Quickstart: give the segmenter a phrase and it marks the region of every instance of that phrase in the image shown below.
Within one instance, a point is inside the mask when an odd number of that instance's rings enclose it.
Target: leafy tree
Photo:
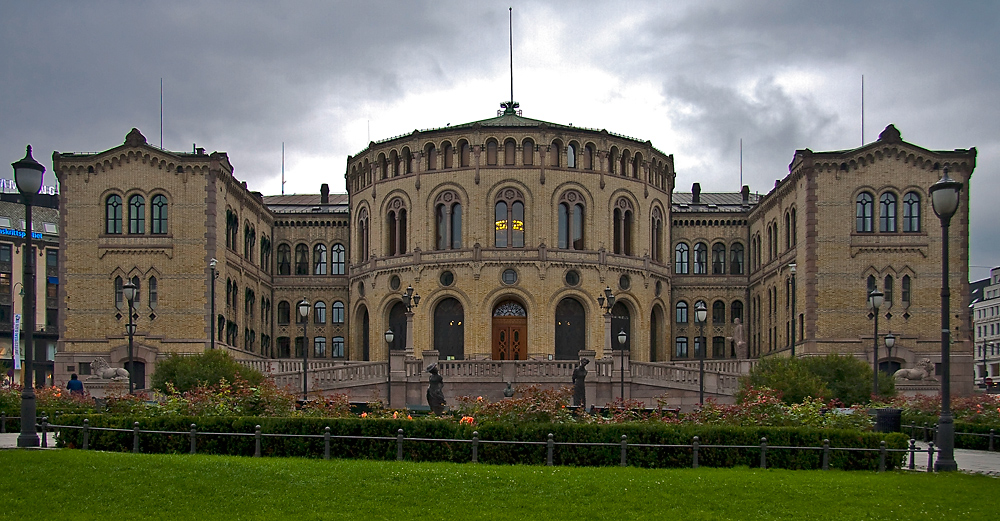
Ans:
[[[229,382],[234,382],[237,375],[251,385],[259,385],[266,377],[260,372],[241,364],[232,358],[224,350],[210,350],[198,355],[184,355],[172,354],[167,358],[157,363],[156,370],[152,376],[152,388],[161,392],[165,392],[167,382],[172,383],[174,388],[180,392],[186,392],[198,386],[209,386],[217,384],[224,379]]]
[[[737,397],[738,401],[745,397],[749,388],[769,388],[779,391],[782,396],[782,400],[787,404],[801,403],[808,398],[824,398],[829,396],[830,392],[821,378],[809,371],[799,358],[768,357],[760,360],[749,374],[741,378],[740,392]]]

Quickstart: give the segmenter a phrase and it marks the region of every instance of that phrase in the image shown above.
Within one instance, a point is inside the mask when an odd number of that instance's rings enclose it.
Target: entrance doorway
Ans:
[[[503,301],[495,308],[493,314],[492,341],[492,355],[494,360],[525,360],[527,353],[527,321],[526,310],[518,303],[514,301]]]

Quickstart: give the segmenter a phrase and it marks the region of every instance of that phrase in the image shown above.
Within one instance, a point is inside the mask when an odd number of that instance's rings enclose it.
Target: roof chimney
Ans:
[[[693,183],[692,188],[692,204],[700,204],[700,196],[701,190],[700,183]]]
[[[748,185],[744,185],[741,190],[742,200],[742,204],[747,205],[749,204],[749,193],[750,193]]]
[[[329,186],[326,182],[321,185],[321,201],[320,199],[321,204],[329,204]]]

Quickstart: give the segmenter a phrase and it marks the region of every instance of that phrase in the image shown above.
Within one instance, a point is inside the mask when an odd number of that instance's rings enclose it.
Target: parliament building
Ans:
[[[529,119],[508,104],[493,118],[375,141],[346,160],[346,194],[330,194],[327,181],[313,195],[263,195],[240,181],[226,152],[170,152],[153,146],[134,128],[119,145],[98,153],[52,153],[52,167],[59,179],[59,297],[65,309],[59,316],[54,378],[65,380],[101,356],[118,368],[128,365],[128,315],[136,322],[132,368],[141,389],[163,356],[222,348],[281,372],[280,363],[302,359],[330,367],[389,361],[393,352],[443,361],[576,361],[583,355],[606,361],[623,356],[612,377],[673,366],[688,367],[702,357],[720,363],[774,356],[815,356],[838,351],[871,361],[876,340],[883,370],[914,366],[923,358],[940,363],[942,231],[930,204],[929,189],[945,171],[965,186],[949,233],[952,326],[968,324],[969,191],[977,150],[932,151],[906,142],[891,124],[872,144],[840,151],[791,150],[791,163],[763,196],[749,189],[717,194],[675,185],[674,157],[649,142],[600,130]],[[963,395],[972,389],[972,344],[967,326],[955,327],[951,366],[955,391]],[[876,287],[884,293],[877,340],[866,296]],[[130,281],[140,289],[130,307],[122,289]],[[882,337],[891,331],[898,340],[887,353]],[[702,305],[708,311],[704,324],[695,319]]]

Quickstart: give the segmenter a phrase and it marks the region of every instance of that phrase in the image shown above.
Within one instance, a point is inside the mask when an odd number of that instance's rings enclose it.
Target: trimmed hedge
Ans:
[[[331,438],[332,457],[389,460],[396,459],[396,433],[403,428],[404,437],[471,440],[475,430],[479,433],[478,461],[493,464],[545,464],[547,435],[552,432],[555,443],[553,463],[557,465],[584,466],[619,465],[622,435],[628,436],[628,465],[652,468],[691,467],[693,450],[689,447],[639,447],[635,444],[690,445],[694,436],[700,437],[699,465],[717,467],[760,466],[760,439],[767,437],[767,467],[794,469],[820,469],[823,439],[829,439],[831,448],[877,448],[884,439],[889,449],[906,449],[907,435],[784,427],[685,426],[644,424],[484,424],[473,426],[431,419],[423,420],[225,417],[167,417],[133,418],[105,415],[60,416],[60,424],[82,426],[84,418],[88,418],[90,427],[128,428],[129,432],[89,431],[89,449],[131,452],[133,421],[139,421],[141,430],[174,431],[180,434],[140,434],[141,453],[186,453],[190,451],[190,424],[197,424],[197,449],[199,453],[253,456],[255,448],[254,427],[260,424],[262,433],[261,456],[322,458],[324,427],[330,427],[331,436],[357,436],[389,438],[384,440]],[[406,440],[403,445],[404,460],[471,462],[472,444],[468,441],[426,441]],[[879,459],[878,450],[863,452],[830,450],[830,468],[847,470],[877,470]],[[82,449],[82,429],[59,429],[58,446]],[[890,469],[900,466],[904,453],[890,453],[885,466]],[[542,442],[534,445],[496,444],[490,440]],[[611,444],[607,446],[578,446],[558,445],[565,442]],[[711,448],[704,445],[743,445],[749,448]],[[311,435],[316,437],[273,437],[268,434]],[[772,446],[811,447],[815,449],[777,449]],[[243,436],[222,436],[209,433],[243,433]]]
[[[989,434],[991,429],[995,431],[994,450],[1000,450],[1000,426],[996,425],[954,421],[955,439],[955,449],[987,450],[989,446]],[[933,439],[939,416],[904,416],[903,425],[915,425],[919,427],[912,431],[914,439],[924,440],[923,425],[927,425],[929,438]],[[910,434],[912,429],[904,428],[905,434]],[[983,434],[978,436],[960,433]]]

